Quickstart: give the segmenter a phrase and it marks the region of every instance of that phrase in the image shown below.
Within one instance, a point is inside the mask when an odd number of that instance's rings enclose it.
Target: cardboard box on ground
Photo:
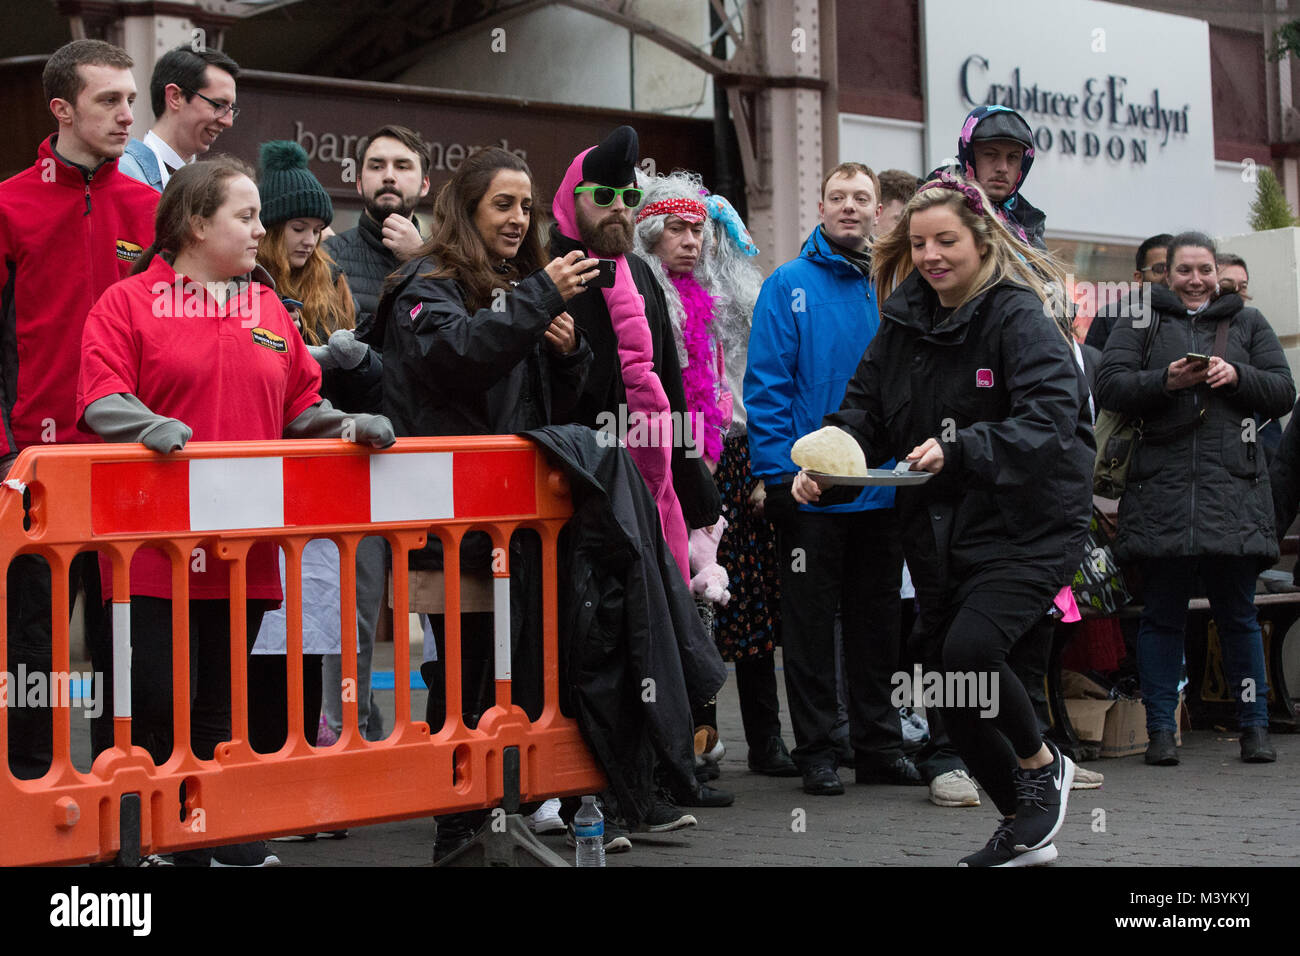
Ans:
[[[1067,670],[1062,672],[1062,686],[1069,719],[1080,741],[1100,745],[1100,757],[1121,757],[1144,753],[1148,742],[1145,718],[1145,707],[1141,700],[1109,698],[1106,689],[1081,674]],[[1186,705],[1180,695],[1178,727],[1176,734],[1176,743],[1181,746],[1181,733],[1185,726],[1189,729]]]

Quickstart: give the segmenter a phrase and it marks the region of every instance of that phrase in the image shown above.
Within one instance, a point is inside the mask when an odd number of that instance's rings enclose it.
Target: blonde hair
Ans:
[[[307,345],[323,345],[334,330],[355,328],[355,305],[342,273],[337,280],[331,281],[333,260],[325,250],[323,243],[318,242],[307,262],[301,268],[291,269],[285,247],[284,234],[286,223],[278,223],[269,227],[259,242],[257,260],[270,274],[276,285],[276,292],[280,297],[295,299],[303,303],[301,314],[302,335]]]
[[[1067,338],[1072,337],[1065,299],[1066,277],[1060,262],[1050,254],[1026,244],[1013,234],[977,184],[952,176],[940,185],[920,189],[907,203],[896,227],[875,242],[872,254],[872,277],[882,303],[914,269],[911,246],[910,221],[913,213],[941,206],[951,209],[972,233],[981,257],[981,265],[958,303],[958,308],[998,283],[1009,281],[1029,288],[1043,302],[1044,310]],[[977,202],[981,212],[971,208]]]

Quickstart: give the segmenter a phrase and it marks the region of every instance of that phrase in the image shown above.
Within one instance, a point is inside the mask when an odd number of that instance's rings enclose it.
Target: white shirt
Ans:
[[[151,130],[146,135],[143,142],[155,155],[159,161],[161,173],[161,185],[165,188],[173,171],[193,161],[193,155],[188,161],[179,156],[176,151]]]

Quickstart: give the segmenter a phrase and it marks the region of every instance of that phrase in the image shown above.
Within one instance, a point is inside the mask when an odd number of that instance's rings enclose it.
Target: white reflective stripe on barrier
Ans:
[[[511,680],[510,629],[510,577],[494,577],[494,626],[495,648],[495,676],[497,680]]]
[[[191,530],[231,530],[247,528],[274,527],[284,526],[284,502],[283,459],[278,457],[259,458],[199,459],[189,462],[189,501]]]
[[[453,471],[453,453],[412,453],[389,455],[375,455],[370,458],[370,521],[375,522],[417,520],[443,520],[454,518]]]
[[[130,603],[113,602],[112,607],[112,644],[114,717],[131,718],[131,654]]]

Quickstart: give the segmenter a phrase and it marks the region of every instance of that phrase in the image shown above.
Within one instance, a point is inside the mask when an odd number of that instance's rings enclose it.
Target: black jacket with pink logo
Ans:
[[[847,389],[841,408],[824,422],[845,428],[862,444],[869,466],[899,459],[932,436],[941,442],[945,459],[941,473],[922,485],[898,488],[896,502],[902,524],[905,555],[918,588],[945,594],[982,572],[1004,564],[1030,580],[1067,584],[1081,561],[1091,513],[1095,451],[1086,381],[1067,341],[1032,290],[1006,281],[986,290],[934,326],[939,304],[930,286],[914,271],[881,306],[881,324]]]

